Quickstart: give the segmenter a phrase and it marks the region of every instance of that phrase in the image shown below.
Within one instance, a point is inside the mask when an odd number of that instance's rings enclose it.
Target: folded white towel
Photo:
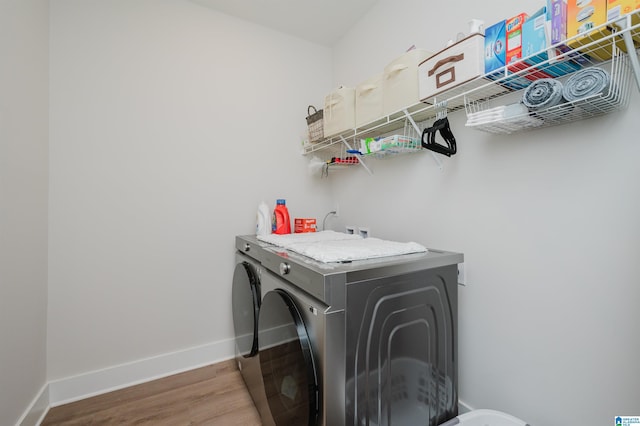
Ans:
[[[334,241],[347,240],[362,239],[361,235],[341,233],[329,230],[318,232],[301,233],[287,234],[280,234],[258,235],[256,239],[284,248],[288,248],[295,244],[302,243],[309,243],[323,241]]]
[[[336,240],[329,240],[312,243],[306,243],[297,244],[291,248],[291,250],[325,263],[362,260],[414,253],[427,252],[426,247],[414,242],[409,242],[405,243],[383,240],[375,238],[364,238],[366,239],[344,240],[340,241]]]
[[[427,252],[426,247],[414,242],[405,243],[372,238],[363,238],[359,235],[342,233],[333,231],[323,231],[314,233],[282,234],[258,235],[257,239],[286,249],[325,263],[362,260],[414,253]]]

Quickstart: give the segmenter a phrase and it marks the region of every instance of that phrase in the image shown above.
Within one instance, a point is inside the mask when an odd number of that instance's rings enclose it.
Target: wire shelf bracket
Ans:
[[[418,135],[422,135],[422,131],[419,127],[415,121],[412,116],[407,110],[408,109],[404,109],[402,110],[405,115],[407,119],[411,124],[414,129]],[[430,152],[431,155],[439,169],[442,170],[443,168],[442,161],[432,152]]]

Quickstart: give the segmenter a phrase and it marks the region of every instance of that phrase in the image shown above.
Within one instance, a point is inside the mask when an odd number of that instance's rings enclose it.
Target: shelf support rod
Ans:
[[[373,175],[372,171],[370,169],[363,160],[362,155],[358,156],[357,155],[358,160],[358,164],[359,164],[370,174],[368,175]],[[353,149],[344,137],[345,136],[340,135],[340,138],[345,146],[346,146],[348,150],[353,150]]]
[[[402,110],[406,117],[409,121],[416,132],[419,136],[417,137],[421,138],[422,132],[414,120],[412,116],[408,113],[407,109]],[[431,155],[436,163],[438,167],[438,168],[442,170],[442,163],[438,157],[431,151],[429,151]]]
[[[625,16],[622,20],[618,21],[618,22],[622,29],[622,37],[624,41],[628,56],[630,60],[638,90],[640,90],[640,65],[636,49],[634,45],[634,42],[629,29],[631,26],[630,20],[631,18],[631,14]]]

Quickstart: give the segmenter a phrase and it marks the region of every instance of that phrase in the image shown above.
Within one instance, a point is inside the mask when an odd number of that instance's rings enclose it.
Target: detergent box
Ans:
[[[522,54],[524,58],[539,53],[544,52],[549,46],[549,37],[547,34],[550,30],[550,23],[547,17],[547,7],[543,7],[527,19],[522,25]]]
[[[607,18],[609,21],[617,19],[621,17],[630,13],[633,13],[632,22],[633,25],[637,25],[640,21],[640,13],[634,13],[635,12],[640,12],[640,0],[608,0],[607,11]],[[637,42],[640,42],[640,38],[636,35],[633,39]]]
[[[640,0],[608,0],[607,9],[607,20],[614,20],[619,18],[634,11],[638,7],[640,7]]]
[[[301,233],[316,232],[316,218],[294,218],[294,233]]]
[[[506,65],[506,22],[504,20],[490,26],[485,29],[484,51],[484,72],[489,73],[498,70]]]
[[[551,22],[550,29],[550,41],[552,45],[556,45],[565,41],[567,37],[567,0],[548,0],[547,5],[548,10],[546,10]]]
[[[588,35],[591,29],[607,22],[607,0],[567,0],[567,39],[579,35]]]
[[[607,27],[594,28],[604,25],[607,21],[607,0],[567,0],[567,44],[570,48],[577,49],[598,40],[611,34],[611,30]],[[602,43],[590,45],[588,55],[596,59],[606,60],[611,58],[611,42],[605,40]]]
[[[500,84],[510,89],[517,90],[527,87],[530,83],[528,79],[518,75],[511,76],[505,78],[505,66],[509,64],[509,72],[517,72],[524,64],[518,63],[522,58],[522,25],[527,14],[520,14],[507,20],[501,21],[485,29],[485,36],[484,59],[486,77],[492,80],[496,80],[501,79]]]
[[[536,72],[531,77],[544,78],[559,77],[580,69],[581,65],[572,61],[556,61],[550,60],[549,54],[555,54],[549,51],[551,35],[551,22],[547,7],[543,7],[527,19],[522,26],[523,53],[524,61],[528,66],[536,67]]]
[[[521,13],[505,21],[506,52],[506,63],[508,64],[516,62],[522,59],[522,27],[528,16],[523,13]]]

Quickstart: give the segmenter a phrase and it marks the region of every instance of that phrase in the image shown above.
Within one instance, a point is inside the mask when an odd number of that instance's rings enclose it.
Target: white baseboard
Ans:
[[[184,350],[152,357],[67,378],[52,381],[44,385],[16,426],[38,426],[42,421],[50,408],[116,390],[212,364],[234,358],[234,339],[229,339]],[[459,399],[459,413],[463,414],[474,409],[463,401]]]
[[[474,410],[475,409],[463,401],[459,399],[458,403],[459,407],[459,414],[463,414]]]
[[[49,409],[50,404],[49,393],[49,385],[45,384],[16,424],[16,426],[36,426],[41,423]]]
[[[161,355],[58,380],[49,382],[49,406],[53,407],[109,392],[212,364],[234,358],[234,339],[225,340],[171,353]]]

